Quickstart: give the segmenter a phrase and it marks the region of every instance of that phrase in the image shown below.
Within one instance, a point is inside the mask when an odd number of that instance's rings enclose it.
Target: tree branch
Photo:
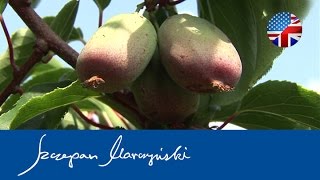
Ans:
[[[0,19],[2,27],[6,37],[8,45],[9,53],[10,63],[12,67],[13,71],[13,75],[15,75],[17,72],[18,74],[19,68],[16,64],[14,58],[14,52],[12,43],[11,38],[6,25],[4,20],[2,16],[0,14]]]
[[[108,130],[115,129],[108,126],[97,123],[90,119],[82,113],[80,109],[75,105],[73,105],[71,106],[74,111],[86,122],[91,125],[97,127],[101,129],[106,129]]]
[[[35,35],[38,38],[42,39],[46,41],[50,49],[51,50],[65,61],[71,66],[75,69],[77,58],[79,54],[57,35],[50,28],[33,9],[29,0],[9,0],[9,3],[16,12],[25,23]]]
[[[9,96],[14,93],[19,92],[21,93],[22,91],[20,87],[20,85],[23,80],[28,73],[36,63],[40,62],[43,57],[48,53],[49,49],[46,42],[40,39],[39,38],[36,42],[34,49],[31,55],[24,65],[20,67],[19,73],[16,73],[13,77],[12,81],[10,83],[4,90],[0,95],[0,106],[4,103]]]

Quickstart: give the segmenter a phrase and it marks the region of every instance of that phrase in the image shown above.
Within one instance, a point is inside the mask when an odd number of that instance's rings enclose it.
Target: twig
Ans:
[[[73,105],[71,106],[74,111],[85,121],[89,124],[93,126],[97,127],[101,129],[109,129],[107,130],[115,129],[108,126],[100,124],[95,122],[91,119],[90,119],[82,113],[82,111],[75,105]]]
[[[227,125],[233,121],[238,114],[239,113],[235,113],[229,117],[223,124],[216,129],[217,130],[221,130]]]
[[[0,16],[0,18],[1,24],[7,40],[9,52],[10,62],[11,65],[13,70],[13,75],[16,75],[18,73],[19,69],[19,68],[16,64],[14,58],[14,52],[12,43],[9,32],[8,31],[7,27],[4,20],[2,16]]]
[[[141,125],[145,124],[148,120],[147,117],[146,117],[140,113],[140,112],[137,105],[132,93],[128,93],[116,92],[112,94],[112,99],[117,102],[119,103],[126,108],[136,115],[137,115],[140,121],[140,125]]]
[[[50,28],[33,9],[30,5],[31,5],[30,1],[26,0],[9,0],[9,3],[16,12],[25,23],[35,35],[38,38],[42,39],[46,41],[50,49],[51,50],[60,57],[71,66],[75,68],[76,64],[77,58],[79,54],[57,35]]]
[[[116,116],[120,119],[123,124],[124,122],[124,124],[128,130],[131,130],[130,126],[126,120],[126,118],[124,117],[119,113],[113,109],[112,109]]]
[[[17,92],[21,94],[22,91],[19,85],[20,85],[23,80],[28,73],[36,63],[40,62],[43,57],[47,54],[49,49],[48,48],[47,43],[44,41],[39,39],[39,40],[36,41],[36,44],[33,51],[31,55],[24,65],[21,66],[19,71],[20,72],[15,75],[10,83],[4,90],[0,95],[0,106],[3,104],[10,95]]]

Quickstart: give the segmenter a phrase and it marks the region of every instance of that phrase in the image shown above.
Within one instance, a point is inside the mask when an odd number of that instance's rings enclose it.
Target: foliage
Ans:
[[[224,121],[229,118],[233,117],[233,123],[247,129],[320,129],[320,95],[291,82],[283,81],[271,81],[256,85],[257,81],[271,69],[274,60],[283,50],[271,44],[266,37],[266,25],[270,18],[277,12],[286,11],[294,12],[298,17],[306,17],[311,1],[287,0],[244,0],[240,1],[234,0],[197,0],[199,16],[215,24],[229,37],[239,53],[242,61],[243,71],[240,81],[234,91],[228,92],[202,95],[198,111],[188,119],[187,128],[198,127],[206,128],[210,121]],[[24,91],[22,95],[12,93],[1,106],[0,113],[0,129],[100,129],[86,122],[72,107],[77,107],[88,117],[93,114],[98,120],[90,119],[106,127],[131,129],[155,127],[140,113],[129,91],[112,94],[98,93],[83,87],[81,83],[77,81],[77,76],[74,69],[67,68],[59,63],[56,58],[52,58],[56,52],[50,49],[49,53],[41,60],[45,63],[39,63],[29,70],[18,85]],[[43,17],[43,21],[47,23],[53,32],[66,42],[77,41],[84,42],[82,29],[74,26],[78,11],[80,1],[72,0],[67,2],[57,15],[53,17]],[[37,42],[37,32],[24,27],[11,34],[15,63],[21,67],[27,64]],[[0,55],[0,92],[3,93],[10,85],[16,81],[15,75],[9,61],[10,55],[9,49]],[[169,16],[176,13],[174,6],[168,6],[150,13],[144,12],[145,16],[152,21],[156,28]],[[109,5],[111,0],[93,0],[101,14]],[[0,16],[6,8],[8,1],[0,1]],[[31,2],[34,9],[41,1],[35,0]],[[156,128],[167,128],[167,126],[156,126]],[[9,1],[10,5],[15,5]]]

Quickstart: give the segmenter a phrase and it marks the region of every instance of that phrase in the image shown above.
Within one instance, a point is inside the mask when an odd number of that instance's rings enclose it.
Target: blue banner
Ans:
[[[124,131],[0,131],[1,145],[0,151],[1,157],[0,179],[54,179],[101,178],[108,179],[112,178],[127,179],[202,179],[206,178],[215,179],[318,179],[320,175],[320,131]]]

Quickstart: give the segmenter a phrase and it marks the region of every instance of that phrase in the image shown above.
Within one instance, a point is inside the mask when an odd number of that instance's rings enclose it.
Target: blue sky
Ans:
[[[320,3],[318,0],[314,0],[311,10],[306,18],[303,22],[303,34],[301,39],[295,46],[285,49],[283,53],[276,60],[271,71],[258,82],[263,82],[269,80],[287,80],[296,82],[306,87],[320,92],[320,35]],[[89,0],[81,0],[79,11],[75,25],[77,27],[81,27],[84,33],[85,40],[88,40],[93,33],[97,30],[98,22],[98,13],[97,8],[93,2]],[[108,8],[104,11],[104,21],[113,16],[122,13],[134,12],[137,4],[142,2],[142,0],[135,0],[125,1],[113,0]],[[48,16],[56,15],[66,2],[66,0],[42,0],[42,1],[36,10],[40,16]],[[10,33],[12,33],[18,29],[26,26],[24,24],[10,7],[8,6],[4,14],[5,19]],[[178,6],[179,12],[185,12],[197,15],[196,0],[188,0]],[[6,41],[2,29],[0,32],[0,52],[3,52],[7,47]],[[75,48],[79,53],[83,46],[83,45],[79,42],[75,42],[70,45]]]

